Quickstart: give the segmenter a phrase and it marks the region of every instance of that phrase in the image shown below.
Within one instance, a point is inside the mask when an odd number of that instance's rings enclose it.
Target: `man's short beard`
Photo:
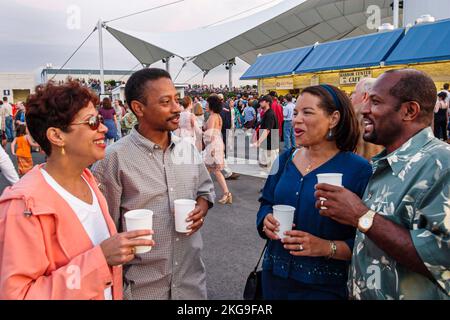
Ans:
[[[377,144],[378,136],[375,130],[373,130],[367,137],[364,133],[363,136],[363,140],[370,143]]]

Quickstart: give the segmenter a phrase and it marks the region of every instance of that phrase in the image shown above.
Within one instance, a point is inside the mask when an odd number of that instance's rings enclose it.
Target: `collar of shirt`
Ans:
[[[133,141],[138,145],[143,147],[149,151],[157,150],[161,150],[163,148],[157,144],[146,138],[139,133],[137,129],[137,125],[131,130],[130,135]],[[181,140],[180,138],[171,132],[168,132],[169,136],[169,149],[172,150]]]
[[[414,157],[421,158],[417,156],[417,155],[420,150],[435,137],[430,127],[428,127],[420,131],[406,142],[399,148],[390,154],[386,154],[386,149],[379,154],[372,158],[373,166],[373,172],[376,172],[377,169],[386,165],[390,166],[394,175],[398,175],[408,162],[414,162]]]

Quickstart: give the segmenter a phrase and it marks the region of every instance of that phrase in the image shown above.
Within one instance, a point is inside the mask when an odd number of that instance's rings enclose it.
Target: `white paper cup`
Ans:
[[[317,177],[318,183],[324,183],[336,186],[342,186],[342,178],[343,174],[339,173],[327,173],[323,174],[317,174]],[[326,198],[320,197],[320,200],[326,200]],[[323,206],[321,209],[326,210],[327,208]]]
[[[174,201],[175,211],[175,230],[178,232],[183,233],[187,233],[191,231],[187,228],[192,222],[193,221],[187,222],[186,221],[187,217],[188,219],[188,214],[194,210],[197,202],[195,200],[187,199],[178,199]]]
[[[274,206],[273,207],[273,215],[276,220],[280,223],[279,227],[279,231],[275,233],[281,238],[285,238],[284,232],[292,230],[292,226],[294,218],[295,207],[290,206],[286,205],[276,205]]]
[[[125,219],[126,231],[143,230],[152,230],[153,226],[152,225],[153,210],[139,209],[137,210],[131,210],[124,214]],[[136,254],[140,254],[145,253],[151,250],[152,246],[136,246]],[[142,236],[137,239],[145,239],[152,240],[152,234],[147,236]]]

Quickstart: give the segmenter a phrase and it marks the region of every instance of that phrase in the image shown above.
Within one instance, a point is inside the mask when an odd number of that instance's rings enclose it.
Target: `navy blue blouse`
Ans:
[[[367,160],[351,152],[341,152],[319,167],[304,176],[299,171],[292,161],[291,152],[289,150],[279,155],[279,171],[269,176],[263,189],[260,201],[261,205],[257,215],[257,228],[261,237],[267,239],[263,231],[263,221],[266,215],[273,212],[272,206],[278,204],[289,205],[296,208],[294,217],[295,229],[306,232],[323,239],[345,241],[352,251],[356,231],[353,227],[340,224],[330,218],[321,216],[315,206],[314,187],[317,183],[316,173],[343,173],[342,182],[343,186],[359,196],[362,197],[367,184],[372,172],[371,167]],[[288,250],[284,249],[280,240],[269,240],[263,263],[263,270],[271,270],[274,275],[284,278],[291,278],[306,284],[322,284],[340,286],[346,285],[349,262],[321,257],[296,257],[290,254]]]

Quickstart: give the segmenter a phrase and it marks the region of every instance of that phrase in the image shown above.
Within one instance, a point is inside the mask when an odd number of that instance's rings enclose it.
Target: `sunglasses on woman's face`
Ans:
[[[97,130],[100,125],[100,123],[104,124],[104,120],[103,118],[99,113],[98,115],[90,117],[89,119],[84,121],[73,123],[70,125],[75,125],[88,124],[91,130]]]

